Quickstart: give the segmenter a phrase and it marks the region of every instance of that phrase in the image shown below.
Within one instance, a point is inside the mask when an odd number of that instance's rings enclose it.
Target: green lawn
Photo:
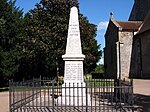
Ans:
[[[85,81],[88,81],[86,82],[88,86],[113,86],[114,84],[114,80],[110,79],[90,79]]]

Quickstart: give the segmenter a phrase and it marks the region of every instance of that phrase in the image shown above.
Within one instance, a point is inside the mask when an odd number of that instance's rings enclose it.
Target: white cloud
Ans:
[[[104,30],[98,30],[97,35],[104,36],[104,35],[106,31]]]
[[[102,22],[100,22],[97,27],[99,31],[100,30],[106,30],[108,25],[108,22],[106,21]]]

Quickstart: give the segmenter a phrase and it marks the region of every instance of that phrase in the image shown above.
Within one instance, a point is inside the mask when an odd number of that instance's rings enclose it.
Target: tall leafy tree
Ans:
[[[24,50],[28,56],[28,61],[29,61],[32,69],[35,75],[40,75],[54,73],[52,74],[63,75],[63,71],[64,61],[63,61],[61,56],[66,53],[65,52],[67,35],[68,30],[69,18],[70,8],[74,5],[78,7],[78,1],[76,0],[41,0],[40,3],[36,4],[36,8],[35,8],[25,15],[26,33],[26,37],[25,41],[23,45],[24,46]],[[85,64],[85,71],[87,72],[91,72],[96,66],[96,64],[99,60],[101,56],[101,52],[98,47],[100,47],[95,39],[96,33],[96,25],[90,23],[87,19],[83,14],[79,13],[80,29],[82,42],[83,52],[86,56],[86,58],[84,62]]]
[[[22,14],[23,14],[22,10],[21,10],[15,6],[15,1],[1,0],[0,3],[0,73],[2,78],[3,76],[3,80],[7,80],[11,78],[18,72],[19,66],[19,60],[21,59],[22,55],[22,51],[20,48],[20,44],[22,40],[22,20]]]
[[[84,61],[85,71],[85,73],[89,73],[93,71],[96,67],[97,66],[97,62],[98,62],[102,55],[102,51],[100,49],[100,45],[98,45],[97,40],[95,38],[96,36],[97,26],[89,22],[85,16],[83,16],[80,12],[79,18],[80,22],[80,26],[81,38],[82,42],[83,54],[85,54],[86,57]]]

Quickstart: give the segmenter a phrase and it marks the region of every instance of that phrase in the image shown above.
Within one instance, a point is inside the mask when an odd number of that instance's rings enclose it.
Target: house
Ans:
[[[131,57],[132,47],[133,37],[137,32],[142,23],[141,21],[119,21],[115,20],[112,18],[110,18],[110,19],[107,30],[105,36],[105,45],[106,47],[104,49],[104,62],[105,72],[105,76],[109,78],[124,78],[129,77],[130,69]]]

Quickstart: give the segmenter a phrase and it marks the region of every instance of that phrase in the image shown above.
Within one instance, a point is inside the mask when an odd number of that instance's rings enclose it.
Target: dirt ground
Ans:
[[[135,103],[134,101],[135,106],[137,106],[139,111],[137,112],[150,112],[150,80],[146,80],[134,79],[133,82],[134,90],[133,88],[134,92],[134,97]],[[0,112],[9,112],[9,92],[0,92]]]
[[[8,110],[9,106],[9,99],[8,95],[9,97],[9,92],[0,92],[0,112],[9,112],[9,108]]]
[[[150,112],[150,80],[144,80],[134,79],[133,82],[134,90],[133,88],[134,92],[134,105],[137,106],[139,111],[137,112]]]

